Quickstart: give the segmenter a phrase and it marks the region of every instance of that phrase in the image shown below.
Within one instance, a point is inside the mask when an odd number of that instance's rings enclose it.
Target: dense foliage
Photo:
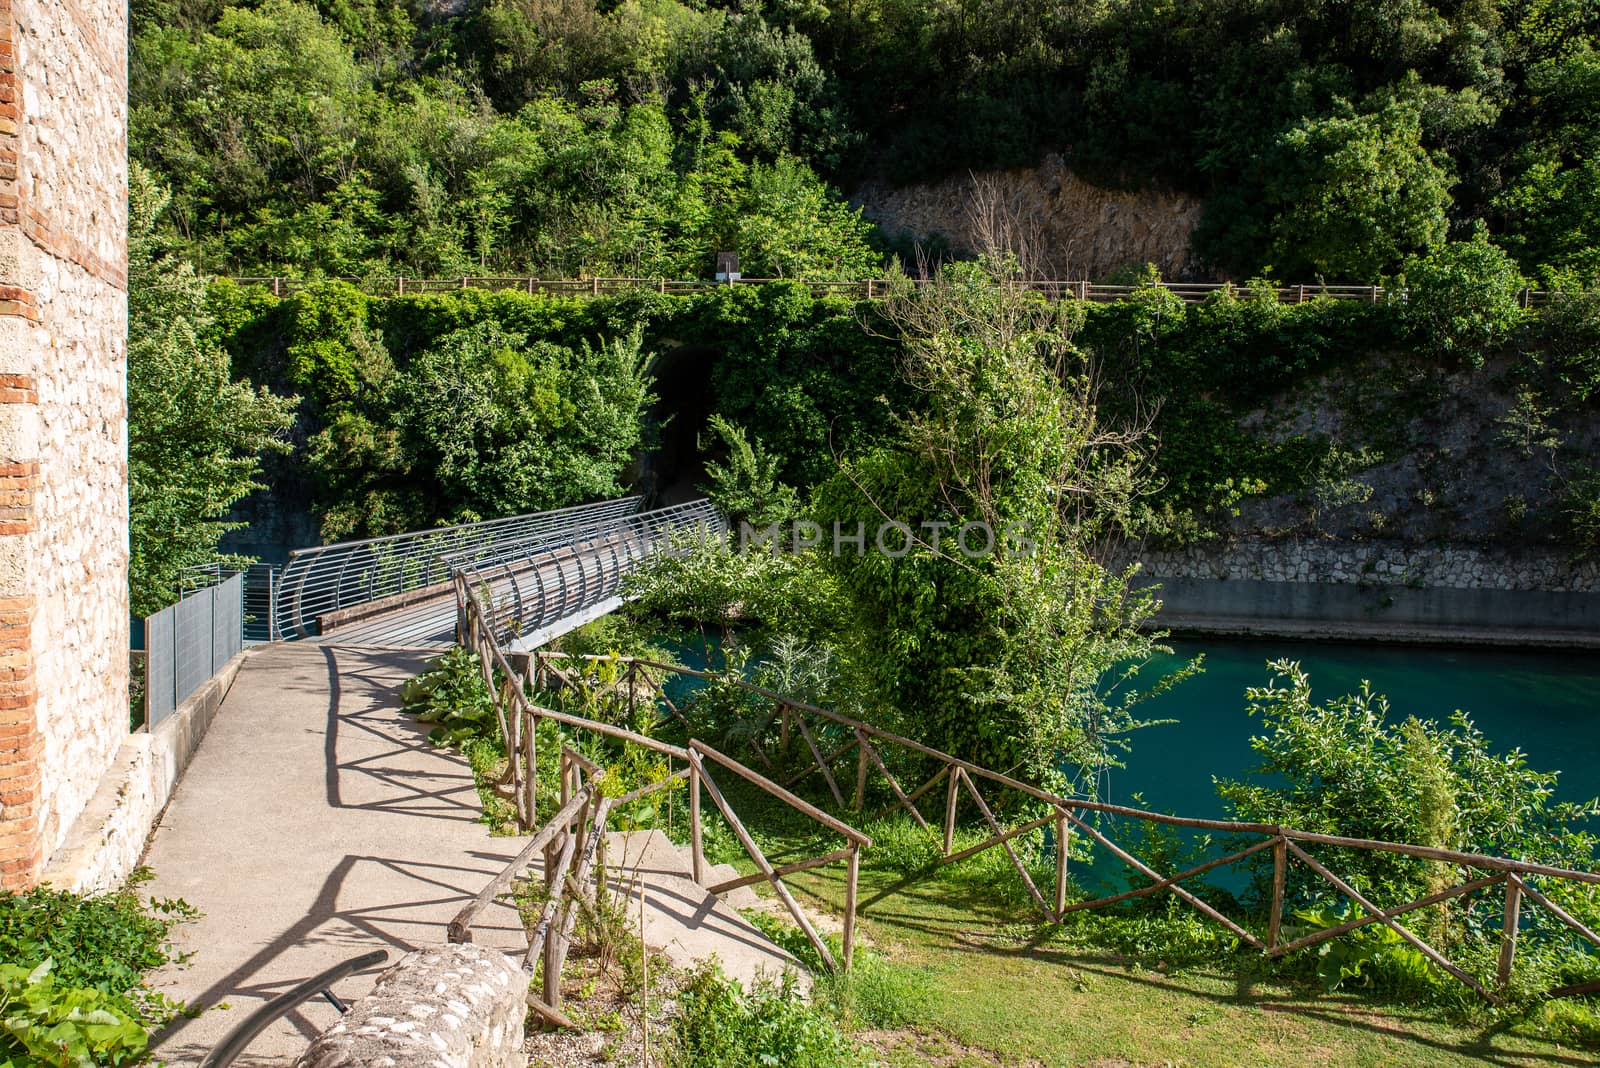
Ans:
[[[211,287],[212,334],[232,355],[236,370],[302,398],[293,438],[305,446],[271,469],[282,502],[312,510],[327,537],[390,533],[447,522],[558,507],[622,493],[635,452],[658,442],[666,430],[688,435],[688,452],[697,451],[694,412],[655,409],[657,366],[669,360],[682,391],[734,424],[754,428],[745,445],[760,449],[769,478],[809,487],[833,470],[832,451],[855,448],[881,434],[886,399],[904,396],[888,341],[863,335],[853,304],[838,298],[815,298],[800,286],[782,284],[681,298],[650,295],[593,301],[468,290],[444,294],[375,297],[341,281],[320,282],[284,299],[221,280]],[[713,456],[734,451],[705,439]]]
[[[394,0],[141,0],[134,4],[132,152],[177,189],[173,227],[206,268],[246,273],[594,273],[704,276],[716,248],[738,248],[750,275],[850,277],[876,268],[860,222],[825,186],[883,174],[896,183],[1034,163],[1049,151],[1100,182],[1176,186],[1206,201],[1197,250],[1214,267],[1370,282],[1483,223],[1527,275],[1595,277],[1600,268],[1591,238],[1600,223],[1600,15],[1577,0],[1226,3],[1155,6],[1122,2],[1064,8],[1037,0],[986,0],[954,6],[870,0],[699,4],[668,0],[475,0],[464,5],[423,5]]]
[[[745,274],[770,277],[856,277],[876,269],[863,224],[792,151],[786,128],[796,93],[788,39],[760,20],[679,5],[628,3],[602,16],[593,5],[504,0],[475,4],[470,16],[437,24],[397,3],[312,3],[296,0],[217,4],[199,0],[148,0],[136,5],[131,75],[133,155],[175,184],[174,228],[206,269],[243,273],[412,274],[514,273],[692,277],[707,275],[717,249],[739,249]],[[728,67],[749,80],[720,93],[699,81]],[[752,26],[768,33],[752,42],[743,35]]]
[[[167,253],[155,227],[170,197],[135,163],[130,174],[130,230],[128,389],[131,608],[137,615],[149,615],[177,598],[182,568],[214,562],[220,536],[241,524],[225,519],[229,506],[257,487],[261,452],[287,449],[281,435],[289,427],[291,402],[234,378],[228,355],[210,336],[213,326],[206,300],[206,285],[185,262]]]
[[[1237,819],[1350,838],[1405,843],[1573,868],[1590,868],[1599,838],[1584,825],[1600,813],[1600,802],[1557,802],[1554,797],[1558,774],[1533,769],[1520,749],[1499,750],[1459,711],[1445,723],[1393,716],[1385,699],[1367,690],[1315,703],[1309,679],[1296,663],[1276,662],[1270,684],[1248,691],[1250,713],[1261,716],[1263,733],[1251,741],[1262,761],[1247,780],[1219,782],[1219,792]],[[1331,987],[1352,979],[1385,984],[1409,996],[1461,991],[1390,930],[1368,929],[1337,941],[1320,953],[1320,974]],[[1434,894],[1466,880],[1461,868],[1386,852],[1318,847],[1317,857],[1369,898],[1392,905]],[[1482,978],[1490,974],[1499,953],[1502,894],[1464,895],[1416,914],[1411,926]],[[1555,986],[1592,981],[1600,972],[1600,962],[1571,939],[1569,930],[1545,909],[1527,910],[1517,956],[1518,993],[1534,997]],[[1299,865],[1292,865],[1289,898],[1299,924],[1308,930],[1331,926],[1354,915],[1342,894]],[[1534,878],[1536,888],[1585,924],[1600,922],[1600,906],[1592,886],[1571,881]],[[1253,901],[1270,900],[1271,862],[1254,864]]]
[[[172,959],[168,935],[174,925],[194,913],[184,901],[141,901],[134,884],[108,894],[86,897],[42,887],[22,893],[0,893],[0,1013],[0,1063],[25,1068],[36,1066],[124,1065],[144,1061],[147,1049],[147,1031],[168,1023],[185,1007],[144,986],[144,975]]]

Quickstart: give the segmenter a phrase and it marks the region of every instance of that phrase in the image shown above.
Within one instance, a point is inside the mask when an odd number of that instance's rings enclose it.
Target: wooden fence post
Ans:
[[[868,768],[869,755],[864,737],[858,728],[857,732],[858,746],[858,763],[854,799],[853,810],[858,813],[863,809]]]
[[[1272,848],[1274,865],[1272,898],[1271,902],[1268,928],[1267,949],[1269,953],[1276,948],[1280,934],[1286,881],[1287,852],[1286,841],[1280,837],[1274,843]]]
[[[1056,872],[1054,902],[1056,922],[1060,922],[1065,909],[1068,874],[1068,855],[1070,843],[1070,832],[1065,817],[1058,813],[1055,819],[1056,853]]]
[[[703,886],[705,880],[701,817],[701,785],[699,769],[695,762],[690,761],[689,782],[689,813],[691,846],[692,878],[698,884]]]
[[[960,780],[965,774],[961,767],[954,767],[949,777],[944,828],[943,852],[947,856],[952,852],[956,815],[959,797]]]
[[[1502,938],[1497,971],[1497,985],[1502,992],[1509,985],[1515,956],[1520,917],[1521,881],[1515,874],[1508,873],[1505,884],[1505,893]]]
[[[526,720],[524,726],[525,734],[524,755],[525,759],[524,780],[525,803],[528,816],[530,829],[537,823],[536,806],[537,793],[536,780],[537,771],[536,754],[536,737],[537,719],[524,708],[521,714]]]
[[[845,909],[842,933],[842,958],[844,971],[849,971],[853,957],[853,942],[857,902],[860,843],[852,843],[847,860],[847,881]]]

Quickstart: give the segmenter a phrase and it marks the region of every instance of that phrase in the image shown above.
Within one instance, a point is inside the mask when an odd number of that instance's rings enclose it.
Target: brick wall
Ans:
[[[89,799],[127,733],[126,194],[126,4],[117,0],[0,0],[0,883],[10,887],[33,882]]]

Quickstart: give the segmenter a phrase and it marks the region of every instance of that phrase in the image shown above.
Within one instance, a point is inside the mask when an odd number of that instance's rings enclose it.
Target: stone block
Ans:
[[[526,1068],[528,1061],[524,1037],[529,976],[500,951],[476,945],[440,944],[410,953],[379,977],[371,994],[357,1002],[342,1019],[318,1036],[294,1068],[352,1068],[357,1065],[390,1068]]]

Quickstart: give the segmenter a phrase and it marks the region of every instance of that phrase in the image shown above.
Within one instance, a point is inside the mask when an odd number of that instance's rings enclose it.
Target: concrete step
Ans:
[[[763,908],[763,900],[746,886],[719,898],[694,881],[687,851],[674,845],[660,830],[607,833],[606,846],[607,879],[612,891],[630,895],[629,914],[636,917],[639,886],[642,882],[645,896],[644,941],[676,967],[687,969],[715,955],[725,973],[748,987],[760,974],[775,978],[787,969],[798,973],[803,987],[809,987],[809,976],[795,959],[772,943],[738,911],[744,908]],[[707,879],[712,884],[739,875],[730,865],[718,865],[708,870]]]

